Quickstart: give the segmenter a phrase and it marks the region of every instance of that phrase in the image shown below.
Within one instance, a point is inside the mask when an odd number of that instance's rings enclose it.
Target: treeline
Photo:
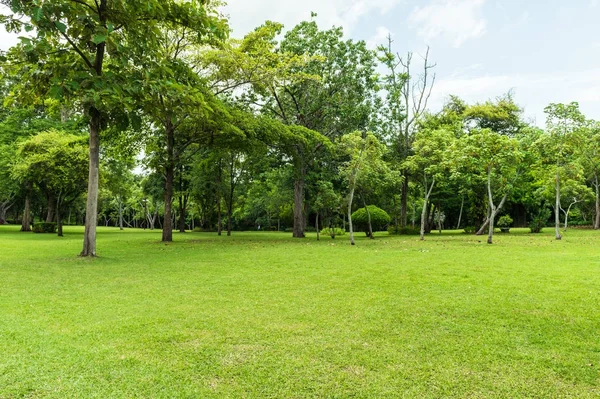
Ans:
[[[214,4],[206,1],[57,1],[37,3],[4,0],[14,13],[1,19],[8,30],[31,32],[31,36],[1,56],[0,161],[0,222],[20,223],[23,231],[30,231],[32,221],[56,224],[61,235],[63,223],[87,225],[82,256],[96,256],[96,225],[163,230],[162,241],[172,241],[174,229],[226,232],[251,229],[289,231],[299,239],[312,229],[333,234],[347,230],[354,244],[352,214],[362,207],[360,228],[372,237],[385,219],[391,233],[420,233],[422,238],[434,228],[465,228],[492,237],[496,220],[506,214],[518,225],[538,230],[554,217],[557,240],[568,222],[600,227],[599,173],[600,126],[581,114],[576,103],[548,105],[546,130],[528,123],[509,93],[482,104],[467,104],[453,96],[440,111],[428,111],[428,101],[436,81],[428,51],[422,63],[414,63],[412,52],[402,56],[393,49],[392,40],[373,51],[364,42],[344,38],[341,28],[320,29],[314,21],[304,21],[283,34],[283,25],[268,21],[241,39],[229,38],[228,24]]]

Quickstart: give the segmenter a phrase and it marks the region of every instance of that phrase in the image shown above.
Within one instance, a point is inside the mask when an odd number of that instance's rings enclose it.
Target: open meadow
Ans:
[[[66,227],[66,236],[20,234],[15,226],[0,227],[0,398],[375,398],[392,397],[423,398],[446,397],[466,398],[573,397],[600,397],[600,233],[588,230],[572,230],[559,242],[553,240],[551,228],[539,236],[520,230],[497,236],[495,245],[486,245],[485,239],[456,232],[432,235],[423,243],[416,237],[389,237],[383,232],[373,242],[360,235],[355,248],[348,245],[347,236],[316,241],[314,235],[300,241],[282,233],[234,233],[232,237],[203,233],[175,234],[176,243],[160,243],[160,232],[100,228],[98,239],[99,259],[80,258],[82,228]]]

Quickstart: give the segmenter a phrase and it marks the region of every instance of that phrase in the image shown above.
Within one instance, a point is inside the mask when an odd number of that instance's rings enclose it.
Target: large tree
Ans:
[[[17,51],[12,52],[14,65],[21,65],[22,82],[21,97],[34,99],[46,96],[68,98],[82,107],[87,115],[89,127],[89,164],[85,235],[81,256],[96,256],[96,233],[100,156],[100,137],[107,124],[115,121],[122,125],[127,123],[134,116],[123,111],[135,107],[130,103],[149,77],[139,68],[144,60],[156,56],[159,46],[160,30],[173,25],[189,27],[195,35],[218,38],[226,35],[226,26],[212,9],[210,0],[175,1],[143,0],[52,0],[40,2],[32,2],[28,0],[2,0],[2,4],[8,6],[14,14],[0,17],[9,31],[34,31],[35,35],[24,39]]]

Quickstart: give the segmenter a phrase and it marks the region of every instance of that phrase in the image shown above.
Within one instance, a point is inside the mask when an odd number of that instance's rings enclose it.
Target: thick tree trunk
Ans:
[[[46,223],[51,223],[55,220],[56,204],[56,200],[54,196],[53,195],[49,195],[47,199],[47,210]]]
[[[162,242],[172,242],[173,226],[172,201],[173,199],[174,171],[175,167],[174,150],[174,129],[171,121],[167,119],[165,126],[165,130],[167,138],[167,160],[165,170],[164,203],[164,219],[162,229]]]
[[[556,181],[555,188],[556,192],[555,211],[555,239],[557,240],[561,240],[562,236],[560,232],[560,211],[561,207],[560,202],[560,176],[558,171],[557,170],[556,177]]]
[[[101,122],[101,116],[99,111],[95,107],[90,107],[89,146],[89,165],[88,188],[85,219],[85,227],[83,249],[79,256],[90,257],[96,257],[96,237],[97,215],[99,184],[99,137]]]
[[[294,186],[294,215],[293,238],[305,238],[305,225],[304,202],[304,194],[305,174],[304,170],[302,170],[299,177],[296,180]]]
[[[30,193],[28,193],[26,197],[25,202],[24,212],[22,220],[21,229],[22,232],[30,232],[31,230],[31,221],[30,200]]]
[[[96,238],[97,216],[99,185],[99,164],[100,142],[101,116],[100,112],[95,106],[91,106],[89,110],[90,121],[89,124],[89,167],[88,188],[85,221],[85,227],[83,248],[79,256],[96,257]],[[97,76],[101,76],[103,72],[103,65],[106,47],[106,42],[102,42],[96,45],[95,58],[93,66],[94,71]],[[106,20],[107,0],[101,0],[97,2],[100,20],[100,23],[105,26]]]

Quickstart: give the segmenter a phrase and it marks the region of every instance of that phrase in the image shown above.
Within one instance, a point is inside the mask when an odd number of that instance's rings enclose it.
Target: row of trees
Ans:
[[[7,220],[9,209],[28,231],[31,213],[60,227],[65,214],[71,222],[84,222],[86,227],[82,256],[96,256],[95,233],[98,222],[125,227],[163,228],[163,241],[172,241],[174,226],[181,231],[196,228],[216,231],[253,228],[291,228],[294,237],[304,237],[307,227],[349,227],[353,244],[352,211],[374,203],[391,213],[393,231],[404,232],[420,218],[421,237],[437,224],[476,225],[482,234],[487,227],[491,244],[495,218],[501,213],[510,211],[521,225],[553,206],[557,230],[562,212],[566,221],[573,208],[586,215],[591,198],[595,198],[595,228],[600,226],[596,148],[599,124],[585,119],[576,104],[548,106],[548,129],[540,130],[527,123],[510,95],[472,106],[452,97],[439,113],[426,110],[435,80],[428,52],[416,66],[412,54],[395,54],[392,39],[372,52],[363,41],[345,40],[341,28],[321,30],[314,21],[303,22],[282,35],[282,25],[269,21],[241,39],[229,39],[227,23],[211,1],[31,1],[2,0],[14,13],[0,18],[8,30],[33,32],[2,57],[0,128],[0,220]],[[136,163],[143,166],[142,176],[134,174]]]

